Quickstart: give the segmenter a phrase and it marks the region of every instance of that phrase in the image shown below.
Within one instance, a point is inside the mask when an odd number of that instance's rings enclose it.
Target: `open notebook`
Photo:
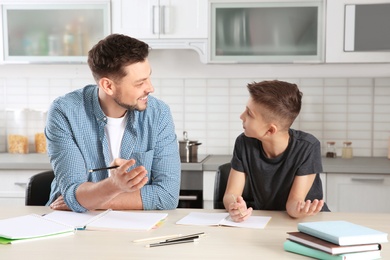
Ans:
[[[45,219],[40,215],[33,214],[21,216],[5,219],[0,220],[0,244],[12,244],[18,242],[27,241],[33,239],[38,239],[61,236],[74,234],[74,227],[58,222]]]
[[[267,224],[270,221],[271,217],[267,216],[251,216],[243,222],[235,222],[230,219],[229,213],[211,213],[195,212],[191,212],[186,216],[178,221],[176,224],[183,225],[197,225],[206,226],[204,225],[211,226],[226,226],[248,228],[252,228],[263,229]]]
[[[101,230],[109,229],[114,230],[128,230],[145,231],[150,230],[166,218],[168,214],[166,213],[142,212],[123,211],[107,210],[102,212],[94,211],[82,213],[78,213],[69,211],[54,211],[44,216],[45,219],[51,220],[63,223],[67,225],[72,226],[76,229]]]

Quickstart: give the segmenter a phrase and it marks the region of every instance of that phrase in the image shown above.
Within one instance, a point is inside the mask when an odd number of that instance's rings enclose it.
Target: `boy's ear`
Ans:
[[[102,77],[99,81],[99,85],[104,92],[108,95],[112,95],[113,94],[113,90],[114,86],[112,81],[109,79],[105,77]]]
[[[271,124],[267,132],[268,133],[271,135],[275,134],[276,132],[277,134],[278,129],[276,125],[275,124]]]

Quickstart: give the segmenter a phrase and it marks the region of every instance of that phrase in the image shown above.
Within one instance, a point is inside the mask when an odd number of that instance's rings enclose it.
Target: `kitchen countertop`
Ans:
[[[390,160],[385,157],[355,157],[351,159],[333,158],[323,158],[323,172],[328,173],[357,173],[368,174],[366,173],[375,174],[390,174]],[[35,153],[25,154],[18,154],[0,153],[0,170],[41,170],[52,169],[47,154],[39,154]],[[223,164],[230,161],[232,157],[231,155],[210,155],[201,162],[197,163],[182,163],[182,170],[191,171],[216,171],[219,165]]]

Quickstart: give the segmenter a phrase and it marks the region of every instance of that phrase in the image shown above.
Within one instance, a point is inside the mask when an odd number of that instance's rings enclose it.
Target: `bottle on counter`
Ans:
[[[353,143],[349,141],[347,141],[343,143],[342,154],[342,158],[346,159],[350,159],[353,158],[353,150],[351,144]]]
[[[328,158],[336,158],[337,156],[335,145],[335,142],[331,141],[330,141],[328,142],[327,143],[326,157]]]

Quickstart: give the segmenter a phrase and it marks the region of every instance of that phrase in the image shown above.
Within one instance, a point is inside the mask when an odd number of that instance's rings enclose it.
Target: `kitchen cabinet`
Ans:
[[[379,213],[390,212],[390,204],[387,200],[390,196],[390,175],[386,174],[371,174],[367,173],[365,174],[327,173],[327,202],[331,211],[340,212],[375,212]]]
[[[390,62],[390,18],[388,14],[390,9],[390,0],[327,0],[326,35],[326,63],[377,63]],[[360,48],[356,43],[360,42]]]
[[[313,63],[323,62],[324,58],[325,6],[325,1],[319,0],[312,0],[296,1],[290,0],[284,1],[250,0],[243,1],[225,0],[210,0],[210,48],[209,52],[210,58],[209,63],[304,63],[308,62]]]
[[[130,1],[122,0],[112,0],[113,14],[113,31],[124,33],[136,38],[143,39],[147,39],[198,38],[207,38],[207,0],[134,0]]]
[[[40,172],[47,170],[47,169],[38,170],[37,168],[33,170],[0,170],[0,206],[13,205],[25,205],[25,194],[26,190],[30,177]]]
[[[110,22],[110,0],[86,0],[80,1],[72,0],[60,2],[52,0],[42,1],[37,1],[27,0],[21,1],[17,0],[15,1],[2,1],[1,5],[2,9],[2,43],[4,52],[1,59],[6,63],[32,63],[63,62],[67,63],[72,62],[86,62],[88,52],[93,45],[109,34],[111,29]]]
[[[206,58],[205,54],[208,34],[208,0],[134,0],[130,1],[124,0],[112,0],[112,29],[114,33],[122,33],[146,42],[154,49],[195,49],[200,55],[203,62]]]
[[[214,207],[213,203],[214,199],[214,188],[216,171],[203,171],[203,208],[208,209],[213,209]]]

